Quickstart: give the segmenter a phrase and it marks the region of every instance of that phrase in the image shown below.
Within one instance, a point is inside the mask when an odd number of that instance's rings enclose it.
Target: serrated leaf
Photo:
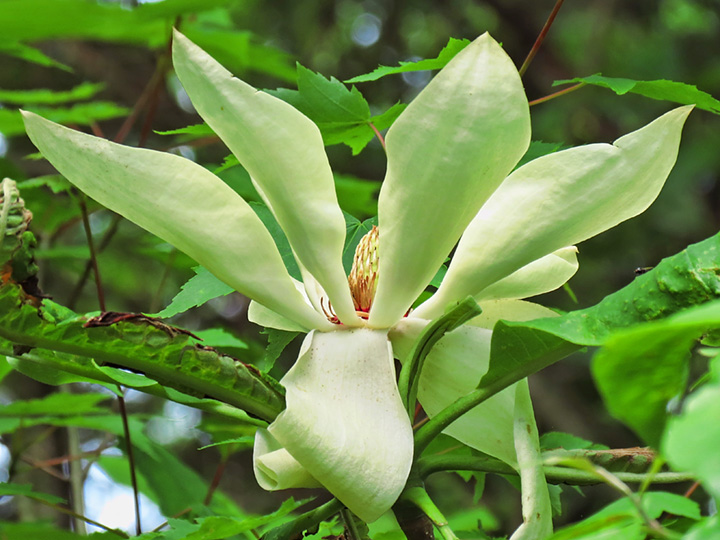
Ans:
[[[168,136],[171,135],[190,135],[194,138],[215,135],[215,132],[205,123],[200,123],[176,129],[163,131],[155,131],[156,134]]]
[[[275,380],[253,367],[237,361],[214,350],[196,347],[194,338],[175,329],[141,318],[134,322],[122,321],[105,326],[85,327],[83,319],[77,316],[61,321],[44,319],[44,311],[24,302],[25,295],[16,284],[8,283],[0,287],[0,337],[12,343],[38,349],[40,354],[31,353],[28,359],[90,378],[98,378],[97,369],[92,362],[108,363],[142,373],[165,386],[190,395],[212,409],[212,404],[200,398],[211,397],[270,421],[284,408],[283,389]],[[106,383],[109,378],[103,374],[99,379]]]
[[[681,104],[694,104],[699,108],[720,115],[720,102],[708,93],[699,90],[696,86],[674,81],[666,80],[638,81],[630,79],[605,77],[598,73],[587,77],[581,77],[572,79],[555,81],[552,86],[574,83],[583,83],[607,88],[619,95],[630,93],[638,94],[652,99],[668,101]]]
[[[64,71],[72,73],[72,68],[46,55],[40,50],[22,43],[0,43],[0,54],[4,54],[32,63],[46,67],[50,67],[60,69]]]
[[[278,358],[285,349],[300,333],[296,332],[282,330],[271,328],[267,328],[260,333],[268,335],[268,341],[262,361],[262,368],[264,372],[269,372]]]
[[[201,306],[211,299],[221,297],[234,292],[234,289],[222,282],[202,266],[198,266],[193,268],[195,275],[182,286],[180,292],[176,295],[168,306],[153,316],[161,318],[169,318],[195,307]]]
[[[298,90],[280,89],[268,92],[292,105],[312,120],[320,129],[325,145],[345,144],[351,148],[353,155],[357,155],[376,135],[369,123],[372,123],[378,130],[387,129],[405,107],[399,103],[395,105],[380,115],[372,116],[368,103],[356,87],[347,88],[343,83],[332,77],[329,79],[297,64],[297,80]]]
[[[30,400],[19,400],[3,406],[0,410],[0,417],[20,417],[46,415],[57,416],[66,416],[82,414],[94,414],[107,413],[107,409],[103,407],[98,407],[97,404],[108,399],[107,394],[91,393],[80,394],[62,393],[54,393],[43,398]]]
[[[347,83],[354,83],[374,81],[383,77],[394,74],[417,71],[436,70],[443,68],[451,59],[471,42],[466,39],[462,39],[450,38],[447,45],[439,52],[438,56],[434,58],[421,60],[416,62],[400,62],[398,66],[393,67],[385,66],[380,66],[368,74],[360,75],[344,81]]]
[[[5,104],[26,105],[30,104],[41,105],[49,105],[89,99],[105,88],[105,83],[92,83],[86,82],[66,91],[56,91],[48,89],[18,90],[0,90],[0,102]]]

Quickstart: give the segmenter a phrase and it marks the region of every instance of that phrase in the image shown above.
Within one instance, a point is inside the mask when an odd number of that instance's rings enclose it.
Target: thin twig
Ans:
[[[184,515],[189,513],[192,509],[189,507],[179,512],[173,516],[171,517],[174,519],[180,518]],[[169,521],[166,520],[150,532],[154,532],[153,533],[161,531],[164,528],[169,525]]]
[[[74,309],[75,304],[76,304],[93,267],[92,259],[87,261],[85,267],[81,276],[76,283],[67,305],[70,309]],[[119,224],[122,218],[119,214],[114,214],[111,223],[97,247],[96,252],[98,254],[102,253],[109,244],[118,229]]]
[[[57,504],[42,500],[43,499],[32,499],[61,513],[63,513],[77,519],[80,519],[87,523],[91,524],[106,531],[113,533],[123,538],[127,538],[127,535],[123,532],[109,527],[91,519],[83,515],[78,514],[72,510]]]
[[[518,71],[519,71],[520,76],[523,76],[542,44],[549,30],[553,23],[558,12],[564,1],[565,0],[557,0],[553,9],[530,51],[522,65]]]
[[[126,444],[126,449],[130,470],[131,483],[133,488],[134,502],[136,518],[135,522],[136,526],[136,533],[138,536],[142,534],[139,501],[139,492],[137,482],[131,437],[124,397],[122,395],[118,395],[118,401],[123,424],[123,428]]]
[[[217,467],[212,481],[209,487],[203,503],[205,506],[209,506],[212,500],[213,495],[219,485],[221,479],[225,470],[227,463],[227,457],[224,457],[219,463]]]
[[[347,540],[361,540],[361,537],[354,520],[352,513],[346,508],[340,509],[340,514],[345,524],[346,529],[346,533]]]
[[[385,141],[382,135],[375,125],[371,122],[368,122],[368,124],[373,131],[380,142],[384,150],[387,154],[387,150]]]
[[[533,106],[542,103],[546,102],[579,89],[586,85],[586,83],[582,82],[569,87],[559,91],[537,99],[533,100],[528,103],[529,106]]]
[[[78,194],[78,200],[81,211],[83,225],[90,254],[90,259],[95,277],[98,301],[100,309],[103,313],[106,309],[104,294],[98,263],[90,226],[87,208],[83,194]]]

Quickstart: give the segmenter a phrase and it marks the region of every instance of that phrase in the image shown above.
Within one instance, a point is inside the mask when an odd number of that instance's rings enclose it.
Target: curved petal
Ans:
[[[570,149],[538,158],[513,172],[482,208],[463,235],[443,282],[434,296],[417,310],[419,317],[431,318],[441,314],[445,307],[470,295],[477,295],[485,288],[529,263],[565,246],[576,244],[644,211],[657,197],[676,160],[682,127],[693,106],[684,106],[669,112],[642,128],[618,139],[613,145],[595,144]]]
[[[534,296],[555,290],[565,284],[578,270],[577,247],[571,246],[556,251],[528,264],[482,290],[475,298],[479,302],[498,299],[519,299]]]
[[[290,105],[239,80],[206,53],[181,34],[175,30],[173,44],[173,60],[176,73],[199,113],[227,145],[260,188],[288,239],[296,256],[321,284],[328,294],[338,316],[347,324],[358,323],[341,259],[345,235],[345,222],[336,197],[333,178],[319,130],[313,122]]]
[[[271,491],[295,488],[312,488],[321,487],[320,483],[282,447],[266,429],[261,428],[256,431],[253,453],[253,467],[257,482],[263,489]]]
[[[371,326],[389,327],[402,316],[433,277],[469,222],[526,151],[530,138],[530,122],[528,105],[520,78],[512,61],[487,32],[461,51],[427,86],[412,102],[387,132],[388,167],[379,198],[379,260],[378,287],[370,317]]]
[[[376,519],[391,507],[404,487],[410,470],[413,452],[412,428],[397,391],[392,353],[386,332],[360,328],[324,333],[314,331],[306,337],[297,362],[280,382],[285,386],[287,407],[268,428],[269,433],[314,477],[361,519],[370,522]]]
[[[248,204],[227,185],[200,165],[175,155],[143,149],[126,147],[58,125],[32,113],[23,112],[28,136],[46,158],[72,183],[89,196],[183,251],[231,287],[307,328],[327,328],[329,322],[309,306],[294,286],[270,235]]]

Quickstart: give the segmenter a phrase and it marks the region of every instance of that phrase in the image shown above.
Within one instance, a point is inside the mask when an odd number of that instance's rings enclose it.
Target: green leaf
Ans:
[[[2,482],[0,485],[0,496],[14,496],[19,495],[54,504],[59,504],[66,503],[64,499],[54,495],[37,492],[32,489],[32,485],[28,484],[21,484]]]
[[[273,420],[284,407],[282,388],[276,381],[255,368],[212,350],[196,347],[194,338],[177,330],[142,319],[116,322],[106,326],[86,327],[87,321],[77,316],[61,321],[44,319],[44,311],[23,302],[25,296],[16,285],[9,283],[0,288],[0,337],[17,344],[66,354],[30,354],[28,358],[80,375],[98,379],[97,368],[92,362],[107,363],[142,373],[164,385],[193,396],[198,404],[211,404],[198,398],[207,396],[244,410],[267,420]],[[113,380],[102,374],[101,381]]]
[[[273,239],[289,274],[297,280],[301,280],[301,274],[291,247],[286,235],[273,214],[265,204],[251,201],[250,206],[266,227]]]
[[[269,372],[283,351],[301,332],[295,332],[282,330],[271,328],[267,328],[260,332],[268,336],[268,341],[262,361],[262,366],[263,372]]]
[[[199,450],[203,450],[208,448],[226,445],[236,445],[244,449],[248,449],[253,447],[254,441],[254,436],[242,436],[240,437],[236,437],[214,443],[203,446],[197,449]]]
[[[523,156],[515,167],[516,169],[529,162],[542,156],[547,155],[569,147],[562,143],[551,143],[540,141],[531,141],[530,145],[524,156]]]
[[[549,432],[543,434],[540,438],[540,445],[542,450],[565,449],[591,449],[604,450],[609,448],[604,445],[591,442],[571,434],[559,432]]]
[[[131,111],[127,108],[108,102],[94,101],[87,103],[83,103],[68,107],[51,108],[44,106],[34,106],[25,108],[29,111],[35,112],[48,119],[61,124],[69,124],[88,125],[96,121],[106,120],[125,116]],[[25,129],[19,110],[0,109],[0,132],[7,136],[13,136],[25,133]]]
[[[195,275],[181,287],[181,291],[175,296],[169,305],[158,313],[153,315],[160,318],[169,318],[195,307],[201,306],[211,299],[217,298],[235,292],[232,288],[217,278],[202,266],[198,266],[193,269],[195,271]]]
[[[616,94],[621,95],[628,93],[635,93],[652,99],[669,101],[681,104],[694,104],[699,108],[720,115],[720,102],[708,93],[699,90],[696,86],[674,81],[666,80],[638,81],[630,79],[604,77],[600,73],[586,77],[581,77],[572,79],[555,81],[552,86],[574,83],[584,83],[607,88],[613,90]]]
[[[194,138],[212,136],[216,133],[205,123],[200,123],[176,129],[164,131],[155,131],[156,134],[168,136],[169,135],[190,135]]]
[[[118,538],[128,538],[127,534],[122,531],[116,530],[112,532],[97,532],[86,536],[60,529],[53,523],[34,523],[30,522],[26,523],[16,523],[0,522],[0,536],[5,540],[118,540]]]
[[[222,348],[232,348],[247,349],[248,345],[243,341],[231,333],[224,329],[220,328],[210,328],[210,329],[199,331],[194,331],[195,335],[201,338],[203,346]]]
[[[0,102],[7,104],[26,105],[30,104],[41,105],[49,105],[90,99],[106,87],[103,83],[92,83],[86,82],[66,91],[56,91],[48,89],[22,90],[0,90]]]
[[[342,257],[343,263],[343,267],[348,275],[351,270],[354,258],[356,248],[363,236],[364,236],[372,230],[372,227],[378,225],[377,217],[370,218],[362,222],[350,214],[345,213],[346,225],[346,231],[345,244]]]
[[[709,451],[709,449],[718,448],[720,442],[720,366],[715,359],[713,380],[702,387],[688,397],[679,416],[670,420],[663,438],[661,448],[664,455],[672,466],[680,470],[686,470],[694,474],[701,480],[703,487],[717,499],[720,498],[720,456],[717,452]]]
[[[349,175],[343,175],[335,174],[335,186],[340,207],[345,212],[354,216],[377,216],[377,199],[381,184],[381,182],[362,179]]]
[[[380,66],[370,73],[354,77],[345,81],[347,83],[354,83],[374,81],[388,75],[407,72],[442,69],[453,57],[468,45],[470,41],[466,39],[460,39],[450,38],[449,42],[440,52],[436,58],[422,60],[415,62],[400,62],[397,67]]]
[[[0,43],[0,53],[46,67],[50,67],[60,69],[69,72],[74,71],[70,67],[46,55],[40,50],[21,43]]]
[[[268,92],[292,105],[312,120],[320,128],[325,146],[343,143],[350,147],[354,155],[358,154],[375,135],[369,123],[374,121],[382,125],[378,129],[387,128],[403,109],[396,105],[380,116],[372,119],[370,108],[364,97],[354,86],[349,89],[341,82],[334,78],[327,79],[322,75],[297,64],[297,82],[298,90],[280,89]]]
[[[593,360],[593,376],[610,413],[630,426],[651,445],[657,447],[665,427],[668,415],[667,409],[670,400],[680,397],[685,390],[688,378],[690,351],[700,337],[709,330],[720,327],[720,301],[686,310],[665,320],[643,324],[611,336]]]
[[[108,399],[107,394],[91,393],[81,394],[59,393],[53,393],[41,399],[27,400],[18,400],[4,406],[0,411],[0,417],[19,417],[45,415],[58,416],[68,416],[82,414],[90,414],[107,413],[107,409],[103,407],[98,407],[97,404]]]

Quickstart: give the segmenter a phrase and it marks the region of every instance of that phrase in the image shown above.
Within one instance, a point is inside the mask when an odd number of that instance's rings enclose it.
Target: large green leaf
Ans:
[[[664,320],[643,324],[611,336],[593,360],[593,376],[608,409],[614,416],[628,424],[652,446],[658,447],[668,415],[668,404],[672,399],[680,397],[685,390],[689,370],[688,359],[692,348],[700,337],[709,330],[720,327],[720,300],[687,310]]]
[[[617,78],[605,77],[600,74],[596,74],[586,77],[580,77],[572,79],[555,81],[552,86],[573,83],[583,83],[607,88],[622,96],[627,93],[635,93],[652,99],[669,101],[681,104],[694,104],[699,108],[720,115],[720,102],[708,93],[700,90],[696,86],[674,81],[666,80],[640,81],[624,78]]]
[[[66,91],[56,91],[48,89],[22,90],[0,90],[0,102],[7,104],[27,105],[28,104],[41,104],[45,105],[63,103],[71,101],[77,101],[89,99],[103,89],[105,85],[101,83],[92,83],[86,82]]]
[[[99,101],[77,104],[72,106],[52,108],[45,106],[35,106],[27,107],[27,110],[35,112],[49,119],[62,124],[69,124],[88,125],[94,122],[121,117],[129,113],[129,109],[109,102]],[[6,109],[0,109],[0,131],[6,136],[12,136],[25,133],[25,129],[21,115],[18,110]]]
[[[76,355],[75,359],[59,358],[55,365],[60,369],[66,369],[96,379],[94,361],[101,365],[121,366],[144,374],[166,386],[199,397],[207,396],[237,407],[267,420],[271,420],[285,407],[281,387],[272,379],[252,367],[210,349],[198,347],[192,336],[172,328],[161,326],[143,319],[117,322],[107,326],[86,327],[87,319],[79,316],[69,317],[63,320],[48,320],[50,315],[42,308],[33,307],[18,286],[8,283],[0,288],[0,336],[14,344]],[[51,362],[54,357],[48,355],[43,358]]]
[[[670,420],[663,438],[662,445],[663,454],[674,467],[694,473],[700,480],[705,488],[716,500],[720,499],[720,453],[714,450],[720,447],[720,362],[717,356],[713,361],[712,380],[688,397],[679,416]]]

